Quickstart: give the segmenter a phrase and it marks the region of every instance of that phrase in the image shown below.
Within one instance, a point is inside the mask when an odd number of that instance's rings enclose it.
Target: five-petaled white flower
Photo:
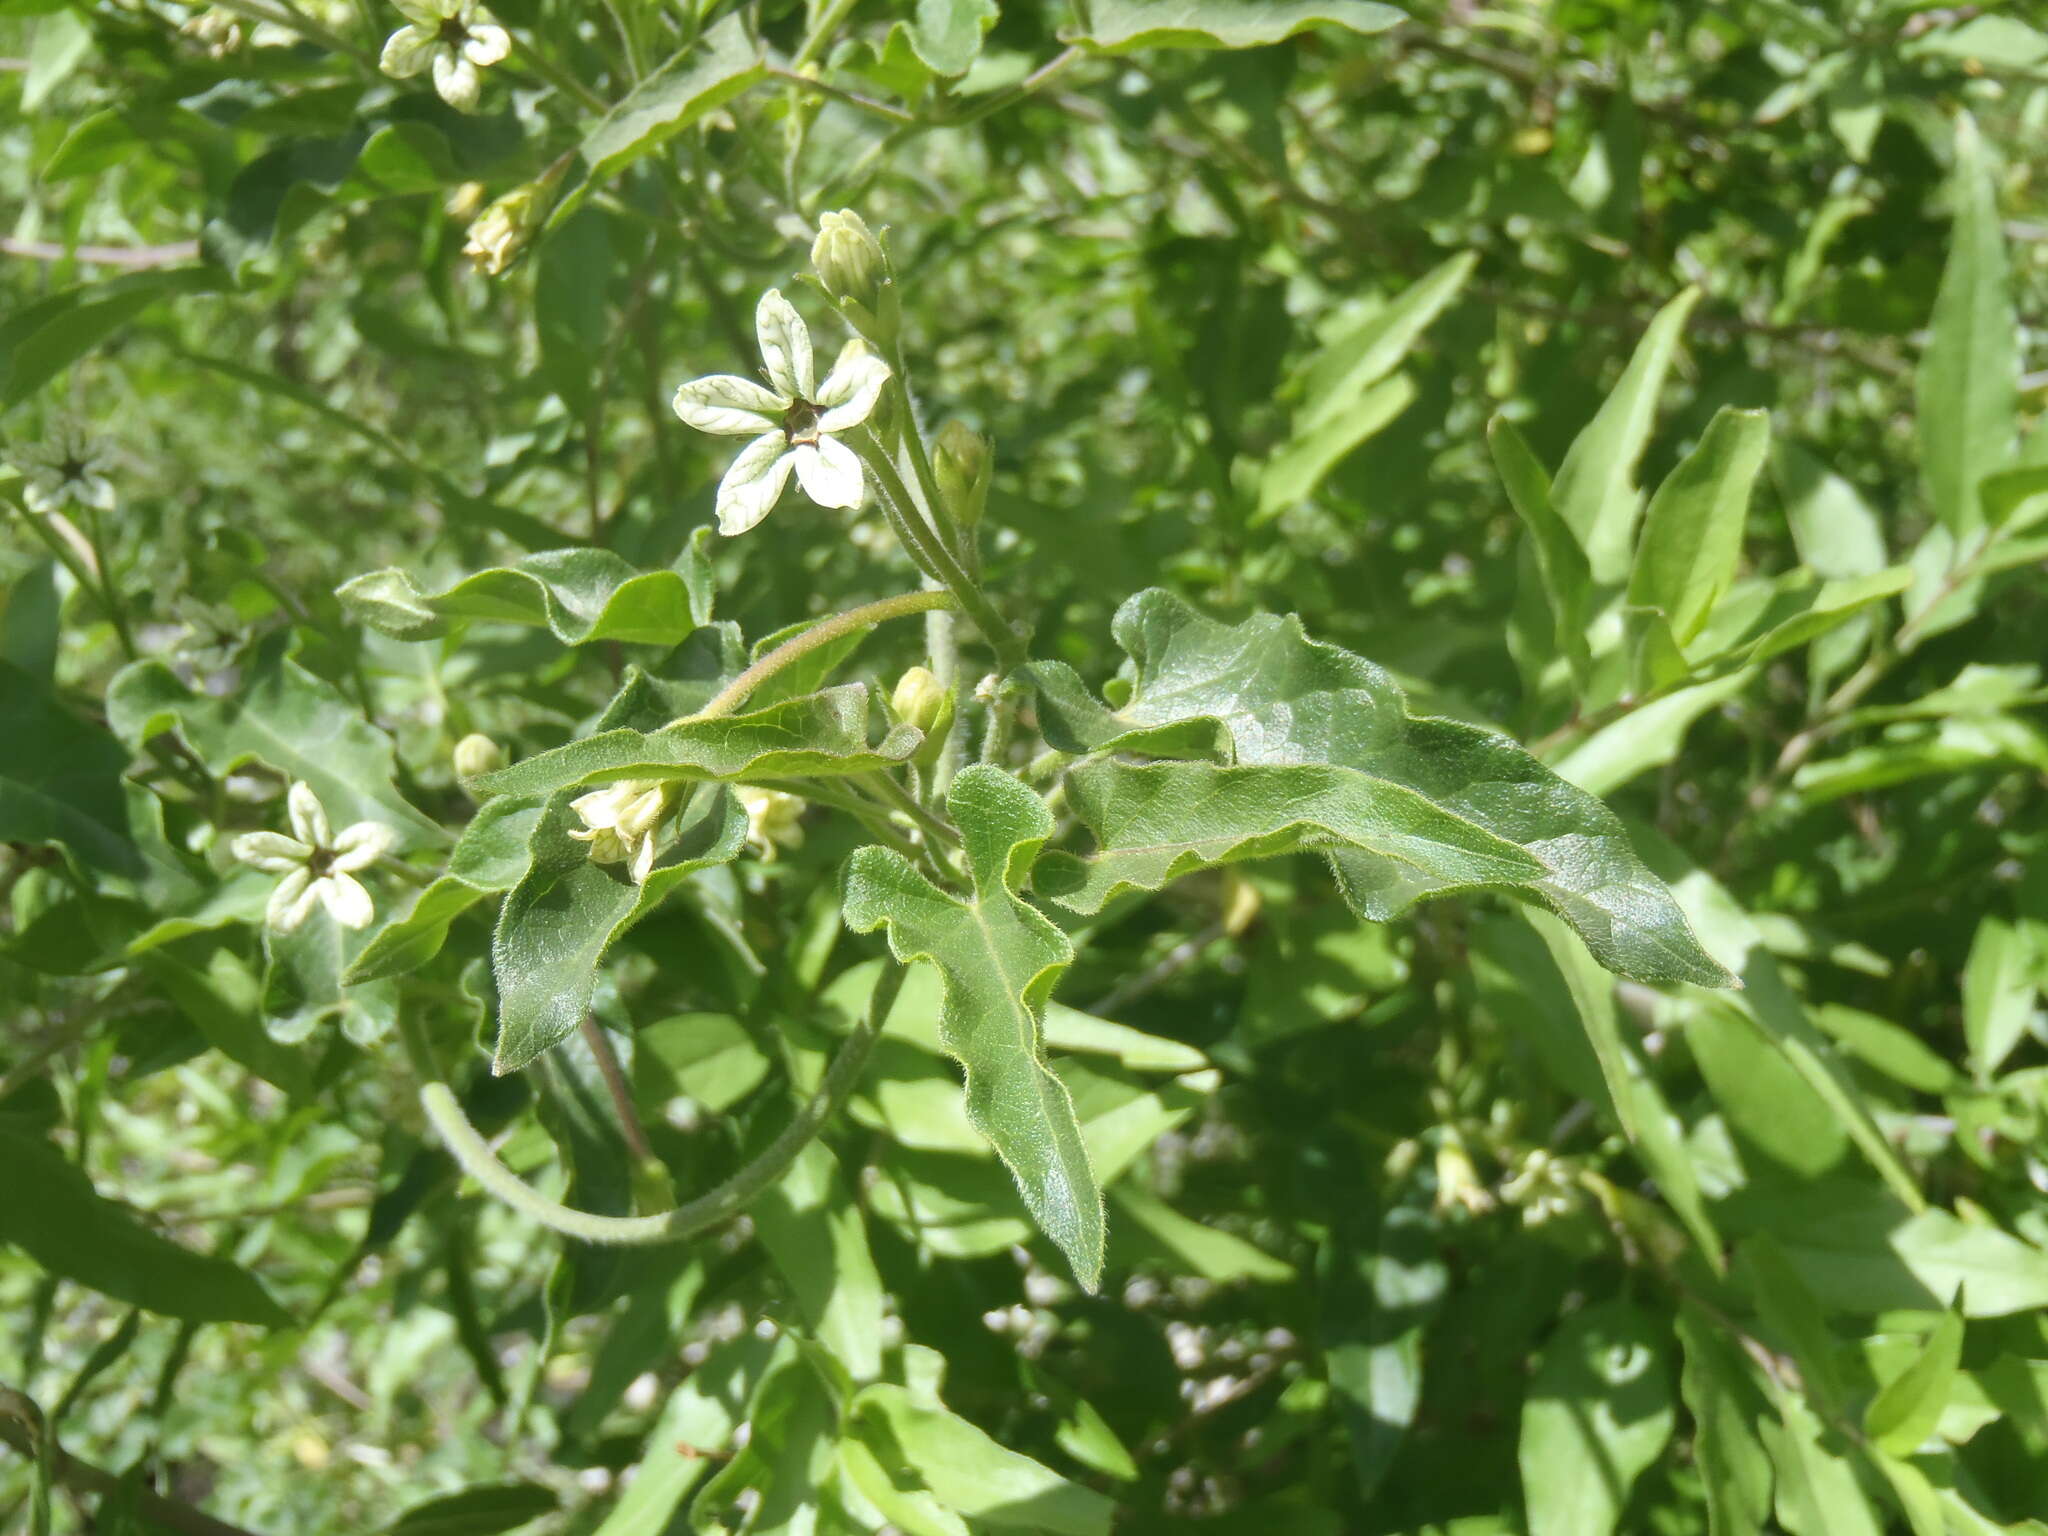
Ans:
[[[764,863],[775,861],[779,847],[797,848],[804,842],[804,830],[800,821],[806,804],[802,798],[785,792],[742,785],[736,787],[735,793],[748,817],[748,841]]]
[[[793,468],[804,493],[827,508],[858,508],[865,492],[860,460],[835,436],[867,421],[891,372],[859,339],[850,341],[821,385],[816,378],[811,341],[805,323],[778,290],[770,289],[757,307],[757,332],[771,389],[736,375],[712,375],[685,383],[677,390],[672,407],[685,423],[708,433],[755,436],[727,470],[719,488],[716,505],[721,534],[736,535],[754,527],[775,505]]]
[[[105,473],[112,465],[111,455],[76,422],[62,421],[54,425],[44,443],[18,445],[7,450],[7,458],[23,475],[23,497],[30,511],[51,514],[74,502],[101,511],[112,511],[116,494]]]
[[[262,870],[283,875],[267,904],[266,921],[276,931],[289,934],[301,926],[317,905],[323,905],[336,922],[352,930],[367,927],[375,914],[371,898],[354,874],[372,864],[390,848],[396,836],[390,827],[374,821],[361,821],[335,835],[316,795],[306,783],[294,782],[286,799],[294,836],[264,831],[243,834],[234,840],[234,856]]]
[[[581,830],[570,830],[570,837],[590,844],[590,858],[597,863],[628,863],[634,882],[644,883],[653,867],[659,827],[669,814],[673,785],[657,781],[625,780],[577,797],[570,805],[585,825]]]
[[[386,40],[379,65],[383,72],[395,78],[411,78],[430,66],[435,89],[447,104],[462,112],[475,111],[481,91],[480,71],[504,59],[510,51],[511,36],[477,0],[393,0],[410,22]]]

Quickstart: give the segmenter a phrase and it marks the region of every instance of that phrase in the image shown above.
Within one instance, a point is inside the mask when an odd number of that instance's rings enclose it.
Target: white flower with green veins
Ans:
[[[482,70],[503,60],[510,52],[511,36],[477,0],[393,0],[410,24],[388,37],[379,63],[383,73],[398,79],[411,78],[430,66],[436,91],[448,105],[463,113],[475,111],[480,95]]]
[[[816,379],[811,341],[805,323],[777,289],[763,295],[757,309],[757,331],[770,388],[735,375],[712,375],[685,383],[677,390],[672,407],[685,423],[707,433],[755,437],[726,470],[715,502],[721,534],[736,535],[754,527],[775,506],[792,470],[809,499],[826,508],[857,508],[865,497],[861,461],[837,436],[868,420],[891,370],[858,339],[849,342],[822,383]]]
[[[55,424],[44,443],[11,446],[5,455],[23,477],[23,498],[30,512],[55,513],[74,503],[103,512],[115,507],[115,490],[105,474],[112,466],[112,455],[77,423],[66,421]]]
[[[570,803],[584,827],[569,831],[569,837],[590,844],[589,857],[597,863],[628,863],[634,882],[644,884],[652,870],[661,825],[671,811],[672,785],[654,781],[624,780],[580,796]]]
[[[294,836],[265,831],[242,834],[232,843],[235,857],[259,869],[282,875],[266,906],[266,922],[278,932],[289,934],[301,926],[317,905],[323,905],[336,922],[349,929],[365,929],[373,919],[375,909],[367,891],[354,875],[377,861],[392,846],[396,835],[390,827],[374,821],[358,822],[335,836],[320,801],[307,783],[294,782],[286,799]]]

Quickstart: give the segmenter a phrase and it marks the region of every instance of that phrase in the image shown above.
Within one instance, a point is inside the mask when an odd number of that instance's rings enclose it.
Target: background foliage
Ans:
[[[1379,6],[1358,0],[501,2],[512,45],[469,114],[376,66],[397,9],[349,3],[0,0],[7,237],[0,244],[0,451],[23,469],[74,420],[104,445],[115,506],[50,517],[11,479],[0,563],[0,1384],[0,1522],[27,1529],[316,1531],[1139,1531],[1971,1535],[2048,1529],[2048,1198],[2043,678],[2048,379],[2033,325],[2048,286],[2048,27],[2033,7],[1876,0]],[[950,895],[816,798],[800,846],[748,850],[722,799],[680,836],[704,860],[597,965],[641,902],[612,883],[583,959],[492,957],[492,911],[561,830],[535,800],[474,798],[451,753],[480,731],[524,761],[604,725],[646,729],[702,704],[768,636],[918,585],[877,516],[788,502],[745,539],[699,539],[733,444],[684,430],[668,402],[683,379],[754,367],[754,300],[779,285],[835,353],[844,330],[805,273],[819,213],[847,207],[885,232],[919,406],[994,441],[982,559],[1035,657],[1016,743],[959,778],[953,813],[989,845]],[[1537,908],[1481,891],[1362,923],[1324,866],[1336,829],[1234,828],[1273,856],[1177,881],[1087,858],[1146,774],[1175,773],[1169,812],[1228,769],[1194,760],[1289,712],[1277,660],[1226,707],[1151,710],[1118,605],[1149,587],[1226,623],[1277,612],[1386,670],[1344,687],[1506,732],[1614,811],[1738,991],[1600,953]],[[671,1247],[607,1248],[561,1238],[462,1179],[419,1107],[421,1079],[445,1076],[510,1169],[569,1205],[620,1216],[712,1188],[791,1121],[897,954],[917,953],[905,901],[938,930],[971,909],[1066,966],[1041,1022],[1107,1206],[1107,1261],[1091,1294],[965,1111],[933,967],[913,967],[847,1104],[745,1216]],[[289,780],[398,834],[370,933],[263,931],[273,879],[229,858],[231,834],[282,826]],[[749,702],[783,710],[932,658],[900,622]],[[1101,726],[1103,689],[1170,764],[1135,769]],[[604,1057],[620,1058],[644,1144],[616,1117]],[[1373,876],[1356,849],[1330,855],[1355,901]],[[960,716],[988,659],[967,625]]]

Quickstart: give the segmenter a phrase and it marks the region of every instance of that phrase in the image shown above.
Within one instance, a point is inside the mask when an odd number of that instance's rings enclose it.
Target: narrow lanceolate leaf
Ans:
[[[1769,424],[1766,412],[1725,408],[1716,414],[1696,448],[1671,472],[1650,502],[1633,566],[1628,595],[1630,603],[1662,611],[1679,646],[1687,645],[1700,631],[1736,576],[1751,492],[1769,445]]]
[[[703,720],[683,720],[652,731],[625,728],[603,731],[477,778],[473,787],[486,794],[548,794],[560,789],[631,779],[660,781],[786,778],[871,772],[897,765],[910,757],[924,739],[912,726],[897,724],[873,747],[868,742],[868,692],[863,684],[847,684],[743,714]]]
[[[589,857],[591,845],[569,835],[582,823],[569,804],[574,793],[566,788],[549,798],[534,827],[528,847],[529,866],[503,903],[493,943],[493,960],[500,1005],[499,1030],[492,1071],[502,1074],[517,1070],[577,1030],[588,1006],[599,963],[614,942],[657,906],[689,873],[735,858],[745,843],[747,818],[729,791],[706,788],[682,813],[679,825],[644,884],[636,884],[623,864],[598,864]]]
[[[1040,725],[1061,750],[1218,759],[1245,772],[1243,785],[1266,782],[1269,808],[1284,805],[1291,774],[1308,764],[1347,770],[1346,784],[1368,779],[1410,793],[1443,814],[1438,829],[1461,820],[1498,841],[1483,846],[1491,858],[1509,843],[1541,867],[1513,874],[1502,860],[1491,878],[1472,880],[1473,865],[1454,875],[1354,841],[1325,848],[1343,892],[1363,917],[1383,922],[1419,899],[1481,884],[1520,893],[1550,908],[1574,928],[1605,967],[1640,980],[1726,986],[1732,978],[1700,947],[1668,890],[1641,861],[1613,813],[1502,735],[1461,722],[1409,716],[1402,691],[1382,669],[1335,646],[1309,641],[1296,620],[1261,614],[1232,627],[1207,619],[1170,593],[1152,589],[1124,603],[1113,631],[1136,665],[1137,681],[1128,703],[1114,710],[1092,698],[1071,669],[1049,662],[1027,669],[1040,692]]]
[[[1411,873],[1419,893],[1526,883],[1547,872],[1538,858],[1405,786],[1347,768],[1319,765],[1227,767],[1197,762],[1159,762],[1141,766],[1099,758],[1076,767],[1067,777],[1068,801],[1098,842],[1098,852],[1084,860],[1054,853],[1042,861],[1034,879],[1038,889],[1079,911],[1093,913],[1124,889],[1153,890],[1195,869],[1337,843],[1372,853]]]
[[[1401,9],[1369,0],[1164,0],[1095,0],[1086,9],[1089,25],[1062,33],[1062,40],[1099,53],[1120,53],[1146,48],[1248,48],[1280,42],[1312,26],[1332,25],[1367,34],[1383,31],[1407,19]]]
[[[1657,397],[1674,358],[1685,320],[1700,296],[1698,288],[1688,288],[1667,304],[1651,322],[1623,374],[1593,420],[1572,444],[1556,476],[1552,494],[1557,510],[1585,548],[1595,582],[1618,587],[1628,572],[1634,529],[1643,501],[1633,477],[1653,425]]]
[[[934,964],[943,979],[941,1042],[965,1067],[968,1118],[1008,1165],[1037,1223],[1065,1253],[1077,1277],[1091,1292],[1099,1281],[1105,1240],[1102,1201],[1067,1089],[1046,1065],[1041,1034],[1045,1004],[1057,977],[1073,960],[1067,937],[1015,893],[1054,824],[1048,809],[1028,788],[997,768],[980,764],[959,774],[948,795],[948,809],[964,834],[973,894],[964,900],[941,890],[891,850],[871,847],[856,851],[845,873],[842,904],[847,926],[860,933],[886,926],[897,959]]]
[[[1553,641],[1559,653],[1565,656],[1576,678],[1584,682],[1591,664],[1585,628],[1592,587],[1590,567],[1577,537],[1554,508],[1551,480],[1521,434],[1506,417],[1496,417],[1489,426],[1488,439],[1496,467],[1510,500],[1529,535],[1545,597],[1553,619]]]
[[[708,559],[699,540],[691,544],[678,569],[643,572],[610,551],[591,548],[557,550],[526,556],[511,564],[477,572],[435,592],[423,592],[406,570],[394,567],[355,578],[337,589],[336,595],[358,617],[381,632],[410,642],[437,638],[464,621],[487,621],[546,627],[564,644],[576,645],[603,640],[666,646],[677,644],[711,618],[712,586]]]
[[[1958,539],[1975,532],[1983,523],[1978,484],[1989,474],[2005,467],[2011,455],[2017,400],[2019,330],[2011,292],[2007,258],[1990,169],[1975,122],[1965,114],[1958,118],[1955,132],[1954,219],[1949,255],[1930,324],[1930,340],[1916,376],[1919,431],[1926,484],[1936,518]]]
[[[40,1136],[0,1121],[0,1167],[7,1169],[7,1194],[0,1202],[0,1243],[19,1247],[48,1272],[84,1284],[118,1300],[164,1315],[196,1321],[235,1321],[277,1326],[290,1320],[252,1274],[229,1261],[191,1251],[145,1228],[127,1207],[98,1195],[87,1176]]]

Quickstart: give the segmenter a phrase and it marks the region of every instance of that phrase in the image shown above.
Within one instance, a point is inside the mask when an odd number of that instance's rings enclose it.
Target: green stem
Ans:
[[[890,387],[896,395],[898,420],[903,424],[901,435],[906,443],[915,479],[931,525],[942,543],[965,563],[963,534],[939,489],[929,455],[923,440],[915,405],[910,393],[901,350],[898,346],[889,358],[891,369]]]
[[[993,93],[967,112],[947,120],[947,127],[957,127],[969,125],[1003,110],[1021,99],[1038,91],[1086,55],[1079,47],[1069,46],[1023,80],[1014,85]]]
[[[133,661],[139,655],[119,606],[114,600],[105,576],[104,562],[96,538],[87,541],[93,552],[93,560],[99,567],[96,573],[51,525],[48,518],[57,514],[37,514],[17,507],[17,514],[29,524],[37,537],[74,579],[81,588],[96,598],[104,609],[126,659]]]
[[[768,1148],[717,1189],[662,1214],[638,1217],[609,1217],[575,1210],[544,1197],[505,1168],[463,1114],[451,1090],[442,1082],[429,1083],[421,1089],[421,1104],[457,1162],[491,1194],[541,1225],[579,1240],[599,1244],[647,1245],[688,1239],[735,1216],[780,1178],[853,1088],[894,1001],[904,973],[899,966],[886,969],[872,999],[868,1015],[843,1041],[818,1089]]]
[[[901,126],[915,125],[920,121],[914,115],[880,101],[834,85],[791,69],[770,65],[766,71],[769,76]]]
[[[981,589],[964,572],[958,562],[917,513],[906,485],[879,439],[871,432],[854,445],[874,480],[892,524],[921,566],[958,598],[960,607],[973,619],[997,655],[1000,670],[1006,674],[1024,661],[1024,652],[1016,634],[1001,617]]]
[[[885,772],[862,776],[862,782],[873,788],[888,805],[910,817],[926,834],[928,838],[960,845],[961,836],[957,829],[921,804]]]
[[[791,62],[793,67],[799,70],[812,61],[827,45],[857,0],[827,0],[814,24],[802,41]]]
[[[593,91],[525,40],[515,38],[515,58],[526,64],[549,84],[577,98],[589,109],[601,115],[610,112],[610,106]]]
[[[749,666],[699,710],[675,723],[716,718],[731,714],[762,682],[814,649],[859,629],[900,617],[959,606],[952,595],[943,591],[924,590],[872,602],[838,614],[791,638]]]

